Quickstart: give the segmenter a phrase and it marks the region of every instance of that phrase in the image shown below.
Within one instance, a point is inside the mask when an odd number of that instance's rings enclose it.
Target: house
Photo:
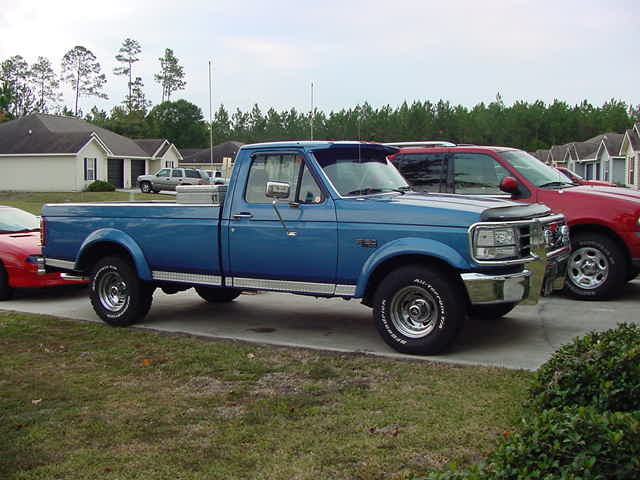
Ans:
[[[222,164],[224,158],[229,158],[234,159],[237,152],[244,143],[235,141],[226,141],[211,148],[197,149],[181,149],[181,152],[183,159],[180,164],[189,164],[189,166],[199,166],[196,168],[205,168],[214,164]]]
[[[607,181],[619,184],[625,184],[625,157],[619,153],[625,135],[613,132],[610,132],[603,135],[595,155],[595,164],[600,172],[600,180]]]
[[[107,181],[119,188],[135,188],[137,175],[154,172],[165,166],[177,165],[183,157],[173,144],[163,139],[153,139],[133,140],[87,122],[79,118],[38,113],[0,124],[0,190],[25,191],[80,191],[95,180]]]
[[[634,124],[633,128],[627,130],[624,135],[618,155],[624,158],[625,166],[625,178],[624,183],[625,185],[636,189],[640,188],[640,175],[638,171],[640,168],[640,122]]]
[[[570,144],[565,144],[563,145],[554,145],[549,149],[547,158],[545,162],[546,163],[553,166],[566,166],[566,158],[569,147]]]

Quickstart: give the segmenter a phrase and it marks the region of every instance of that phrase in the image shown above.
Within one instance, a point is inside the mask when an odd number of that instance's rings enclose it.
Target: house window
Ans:
[[[97,158],[84,158],[84,167],[85,181],[95,181],[97,177],[96,173],[97,173],[96,167],[97,167]]]
[[[175,164],[173,160],[169,160],[165,162],[165,167],[168,168],[174,168],[175,166]]]
[[[635,160],[633,157],[629,157],[628,160],[629,164],[629,168],[628,172],[629,172],[628,184],[634,184],[634,168]]]

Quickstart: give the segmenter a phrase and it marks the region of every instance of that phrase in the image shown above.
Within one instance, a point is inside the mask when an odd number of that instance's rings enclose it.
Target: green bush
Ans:
[[[550,409],[523,420],[521,431],[506,438],[488,458],[486,462],[459,472],[435,472],[428,475],[428,480],[512,480],[521,479],[542,480],[571,479],[594,480],[614,479],[619,480],[637,480],[640,476],[640,412],[601,412],[592,407],[571,407],[562,410]]]
[[[115,186],[107,182],[99,180],[97,180],[89,184],[85,189],[85,191],[90,192],[110,192],[116,190]]]
[[[640,410],[640,325],[621,324],[616,328],[601,332],[594,332],[563,346],[543,365],[539,368],[531,388],[529,406],[534,410],[572,406],[592,406],[601,411],[627,411]]]

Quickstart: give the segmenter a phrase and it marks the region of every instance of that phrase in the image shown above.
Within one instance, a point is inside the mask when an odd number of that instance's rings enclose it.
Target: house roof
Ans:
[[[567,152],[569,148],[570,144],[565,144],[563,145],[553,145],[549,150],[549,155],[552,161],[563,161]]]
[[[162,146],[165,141],[164,139],[134,139],[133,141],[149,155],[147,156],[153,156],[156,151]]]
[[[609,132],[605,134],[603,140],[602,138],[602,143],[608,152],[609,156],[618,156],[619,154],[624,137],[624,134],[621,134],[613,132]]]
[[[237,152],[244,143],[235,141],[227,141],[213,147],[213,163],[222,163],[224,157],[229,157],[234,158]],[[211,163],[211,149],[206,148],[204,149],[181,149],[180,151],[183,157],[183,162],[188,163]],[[188,152],[188,150],[196,150],[193,152]]]
[[[133,140],[75,117],[71,117],[36,113],[14,120],[0,124],[0,154],[28,154],[77,153],[93,136],[97,136],[102,143],[110,150],[110,155],[128,157],[147,157],[151,156]]]
[[[539,149],[534,152],[531,152],[532,155],[544,163],[546,162],[549,154],[549,150],[547,149]]]
[[[635,130],[636,129],[630,129],[626,131],[626,135],[628,135],[631,146],[634,151],[639,151],[640,149],[640,138]]]

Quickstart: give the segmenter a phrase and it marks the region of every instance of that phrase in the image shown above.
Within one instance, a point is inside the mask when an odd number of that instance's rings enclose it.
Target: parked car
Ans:
[[[217,170],[204,170],[204,171],[208,176],[211,183],[215,185],[227,185],[229,181],[229,179],[228,178],[224,178],[221,171]]]
[[[62,278],[60,273],[39,274],[38,270],[43,273],[43,263],[41,254],[40,223],[39,218],[28,212],[12,207],[0,206],[0,300],[7,300],[11,297],[15,288],[27,288],[66,285],[79,282],[66,280]]]
[[[90,299],[97,315],[112,326],[127,326],[146,316],[156,287],[170,294],[193,287],[202,298],[211,303],[232,301],[244,290],[267,290],[317,296],[358,299],[371,308],[380,336],[395,349],[404,353],[435,354],[450,345],[468,315],[495,319],[508,313],[521,301],[536,303],[540,294],[562,287],[570,242],[563,215],[552,214],[544,205],[528,205],[505,200],[450,197],[446,195],[425,196],[407,193],[408,185],[386,157],[398,149],[377,144],[354,142],[281,142],[243,146],[238,152],[227,196],[214,200],[215,187],[183,187],[184,201],[170,202],[69,205],[46,205],[43,210],[45,266],[91,277]]]
[[[414,189],[420,191],[508,198],[529,203],[544,203],[554,211],[564,214],[571,229],[572,251],[568,265],[566,291],[577,299],[605,299],[620,293],[625,282],[635,278],[640,272],[640,192],[627,188],[575,185],[563,174],[523,151],[511,148],[470,146],[436,147],[426,148],[407,148],[389,157]]]
[[[189,168],[164,168],[151,175],[142,175],[137,178],[140,189],[143,193],[157,193],[162,190],[175,190],[178,185],[203,185],[211,183],[207,174],[201,170]]]
[[[617,185],[613,183],[604,181],[596,180],[587,180],[582,177],[576,173],[564,167],[554,167],[559,171],[569,178],[573,183],[580,185],[586,185],[605,186],[616,187]]]

